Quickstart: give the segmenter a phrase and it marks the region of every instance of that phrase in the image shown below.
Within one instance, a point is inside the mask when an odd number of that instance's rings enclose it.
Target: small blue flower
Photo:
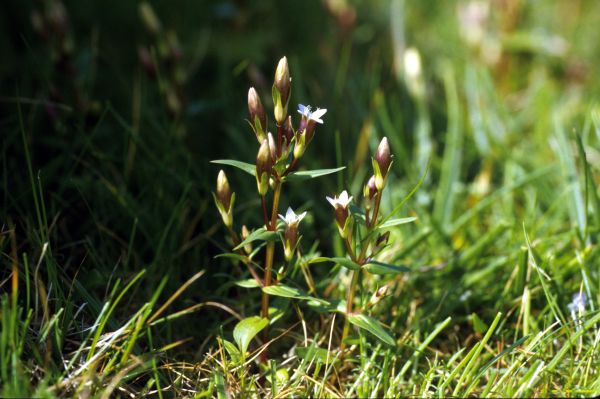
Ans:
[[[581,292],[580,292],[573,294],[572,302],[568,304],[568,306],[569,310],[573,313],[578,312],[585,312],[586,302],[587,299],[585,293]]]

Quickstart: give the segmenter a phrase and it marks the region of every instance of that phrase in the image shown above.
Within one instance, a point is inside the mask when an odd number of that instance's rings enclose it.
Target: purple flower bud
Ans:
[[[223,170],[220,170],[218,176],[217,181],[217,185],[216,190],[218,199],[223,206],[227,212],[230,208],[232,194],[231,192],[229,183],[225,173]]]
[[[275,161],[277,158],[277,148],[273,135],[269,132],[267,135],[267,140],[269,148],[270,155],[272,160]]]
[[[291,142],[294,136],[294,130],[291,116],[288,116],[288,118],[285,123],[283,127],[283,135],[287,145],[289,145]]]
[[[388,231],[384,233],[380,235],[379,235],[376,241],[376,247],[380,248],[384,247],[388,243],[390,235],[390,232]]]
[[[265,111],[259,96],[254,87],[251,87],[248,92],[248,109],[250,120],[251,125],[256,128],[256,120],[258,117],[258,121],[263,132],[267,130],[267,121]]]
[[[368,193],[368,199],[372,199],[378,191],[376,185],[376,179],[374,175],[372,175],[368,181],[367,186],[365,191]]]
[[[387,137],[384,137],[381,141],[376,152],[375,159],[378,165],[381,174],[384,179],[387,175],[391,162],[392,158],[388,141]]]

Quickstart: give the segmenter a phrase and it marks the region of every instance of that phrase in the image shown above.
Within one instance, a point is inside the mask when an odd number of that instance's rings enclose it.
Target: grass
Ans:
[[[343,10],[326,11],[325,3],[278,5],[274,2],[238,8],[227,2],[171,6],[153,2],[165,30],[159,35],[147,33],[136,5],[111,5],[111,15],[135,29],[131,35],[108,29],[114,22],[102,12],[96,19],[76,4],[65,4],[70,20],[65,35],[39,36],[31,26],[29,12],[63,4],[57,1],[5,5],[2,49],[7,61],[0,71],[0,127],[3,141],[0,147],[0,397],[409,397],[587,397],[600,395],[600,251],[598,245],[600,226],[600,109],[597,102],[600,85],[592,73],[600,58],[600,48],[593,40],[599,8],[593,1],[512,2],[492,10],[481,42],[471,42],[464,26],[477,30],[477,21],[459,23],[460,3],[391,1],[350,3],[357,16],[350,29]],[[232,249],[211,197],[218,168],[208,161],[238,156],[243,162],[255,159],[255,139],[244,121],[246,88],[252,84],[265,96],[275,60],[288,54],[294,85],[290,107],[309,99],[330,110],[307,153],[307,169],[346,167],[342,173],[290,185],[280,208],[293,204],[310,213],[301,226],[303,258],[292,267],[285,283],[303,294],[270,297],[274,319],[266,342],[260,334],[248,343],[248,352],[238,350],[237,321],[260,314],[260,293],[233,259],[215,256]],[[386,345],[365,329],[351,327],[345,356],[339,351],[344,315],[326,312],[306,295],[337,303],[344,299],[350,282],[349,270],[326,263],[309,264],[310,256],[345,254],[325,196],[347,189],[357,196],[368,176],[369,158],[385,134],[397,158],[381,206],[385,214],[398,207],[424,175],[421,187],[402,206],[397,217],[417,217],[414,222],[391,227],[391,240],[380,261],[408,267],[411,272],[361,278],[362,304],[385,283],[390,292],[370,309],[396,342]],[[227,170],[236,196],[235,223],[259,226],[262,216],[252,177]],[[170,28],[177,33],[183,57],[162,60],[161,52]],[[421,55],[421,75],[411,76],[401,62],[408,47],[415,46]],[[138,45],[147,46],[157,72],[149,75],[135,56]],[[60,40],[72,41],[72,50],[60,63]],[[310,15],[306,23],[280,23],[291,15]],[[258,362],[267,346],[270,360]],[[258,17],[265,23],[252,27]]]

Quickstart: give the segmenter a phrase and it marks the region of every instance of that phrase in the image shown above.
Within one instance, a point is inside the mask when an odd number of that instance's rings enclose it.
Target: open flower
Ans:
[[[323,120],[321,118],[327,111],[327,109],[321,109],[317,107],[316,111],[311,111],[311,106],[306,106],[302,104],[298,104],[298,112],[303,116],[303,120],[305,117],[307,120],[311,120],[318,123],[323,124]]]
[[[288,207],[287,211],[285,216],[280,214],[279,213],[279,218],[285,222],[286,226],[293,225],[298,225],[302,219],[306,216],[307,212],[304,212],[298,215],[293,211],[291,207]]]
[[[329,197],[325,197],[328,201],[334,208],[338,209],[338,207],[347,208],[353,198],[352,196],[348,196],[348,194],[346,190],[345,190],[338,196],[333,198]]]
[[[314,134],[316,123],[323,124],[323,120],[321,119],[328,109],[323,109],[317,108],[313,113],[310,106],[306,106],[300,103],[298,107],[298,112],[302,115],[296,135],[296,141],[294,149],[294,156],[296,159],[300,158],[303,154],[307,145],[310,143]]]
[[[326,198],[331,205],[335,208],[335,216],[338,227],[340,234],[343,238],[347,238],[349,233],[351,230],[351,221],[352,219],[348,217],[349,213],[348,207],[353,198],[352,196],[348,196],[346,189],[338,196],[333,198],[327,197]]]
[[[307,212],[304,212],[298,215],[293,211],[291,207],[288,207],[287,211],[285,216],[280,214],[279,218],[285,222],[285,228],[283,241],[284,247],[284,253],[286,261],[290,261],[294,254],[299,240],[298,233],[298,226],[302,219],[306,216]]]

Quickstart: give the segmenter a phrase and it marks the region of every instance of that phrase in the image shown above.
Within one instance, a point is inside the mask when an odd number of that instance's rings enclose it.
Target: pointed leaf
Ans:
[[[284,285],[281,284],[277,285],[272,285],[262,288],[263,292],[267,293],[267,294],[280,297],[297,299],[311,301],[315,301],[321,304],[329,305],[329,302],[318,298],[312,297],[308,295],[299,289]]]
[[[240,161],[227,159],[224,159],[220,160],[212,160],[211,163],[227,165],[236,167],[253,176],[255,176],[256,166],[253,164],[248,163]]]
[[[387,264],[379,261],[372,260],[363,266],[363,268],[372,274],[384,275],[385,274],[404,273],[409,272],[412,270],[407,266]]]
[[[239,280],[235,282],[235,285],[245,288],[256,288],[260,287],[259,283],[254,279],[247,279],[245,280]]]
[[[369,332],[383,342],[389,345],[394,346],[395,342],[394,338],[389,334],[386,331],[379,322],[372,318],[363,314],[352,314],[347,316],[350,323]]]
[[[403,218],[389,219],[377,227],[381,229],[386,228],[387,228],[398,225],[409,223],[414,221],[417,220],[417,217],[405,217],[407,218]]]
[[[244,319],[237,323],[234,329],[233,334],[234,339],[242,353],[245,354],[250,343],[253,338],[269,324],[268,319],[257,316],[253,316]]]
[[[342,257],[318,257],[310,260],[308,264],[327,262],[327,261],[339,264],[351,270],[360,270],[360,265],[354,262],[350,259]]]
[[[346,168],[344,167],[337,167],[339,168],[327,169],[311,170],[294,172],[289,174],[286,178],[287,181],[300,181],[314,178],[338,172]]]
[[[300,290],[296,288],[291,287],[284,285],[271,285],[263,288],[263,292],[264,292],[270,295],[288,298],[293,298],[300,299],[304,296]]]
[[[254,241],[260,240],[263,241],[271,241],[277,239],[278,235],[276,231],[271,231],[267,230],[263,227],[256,230],[249,234],[247,238],[234,248],[235,251]]]

